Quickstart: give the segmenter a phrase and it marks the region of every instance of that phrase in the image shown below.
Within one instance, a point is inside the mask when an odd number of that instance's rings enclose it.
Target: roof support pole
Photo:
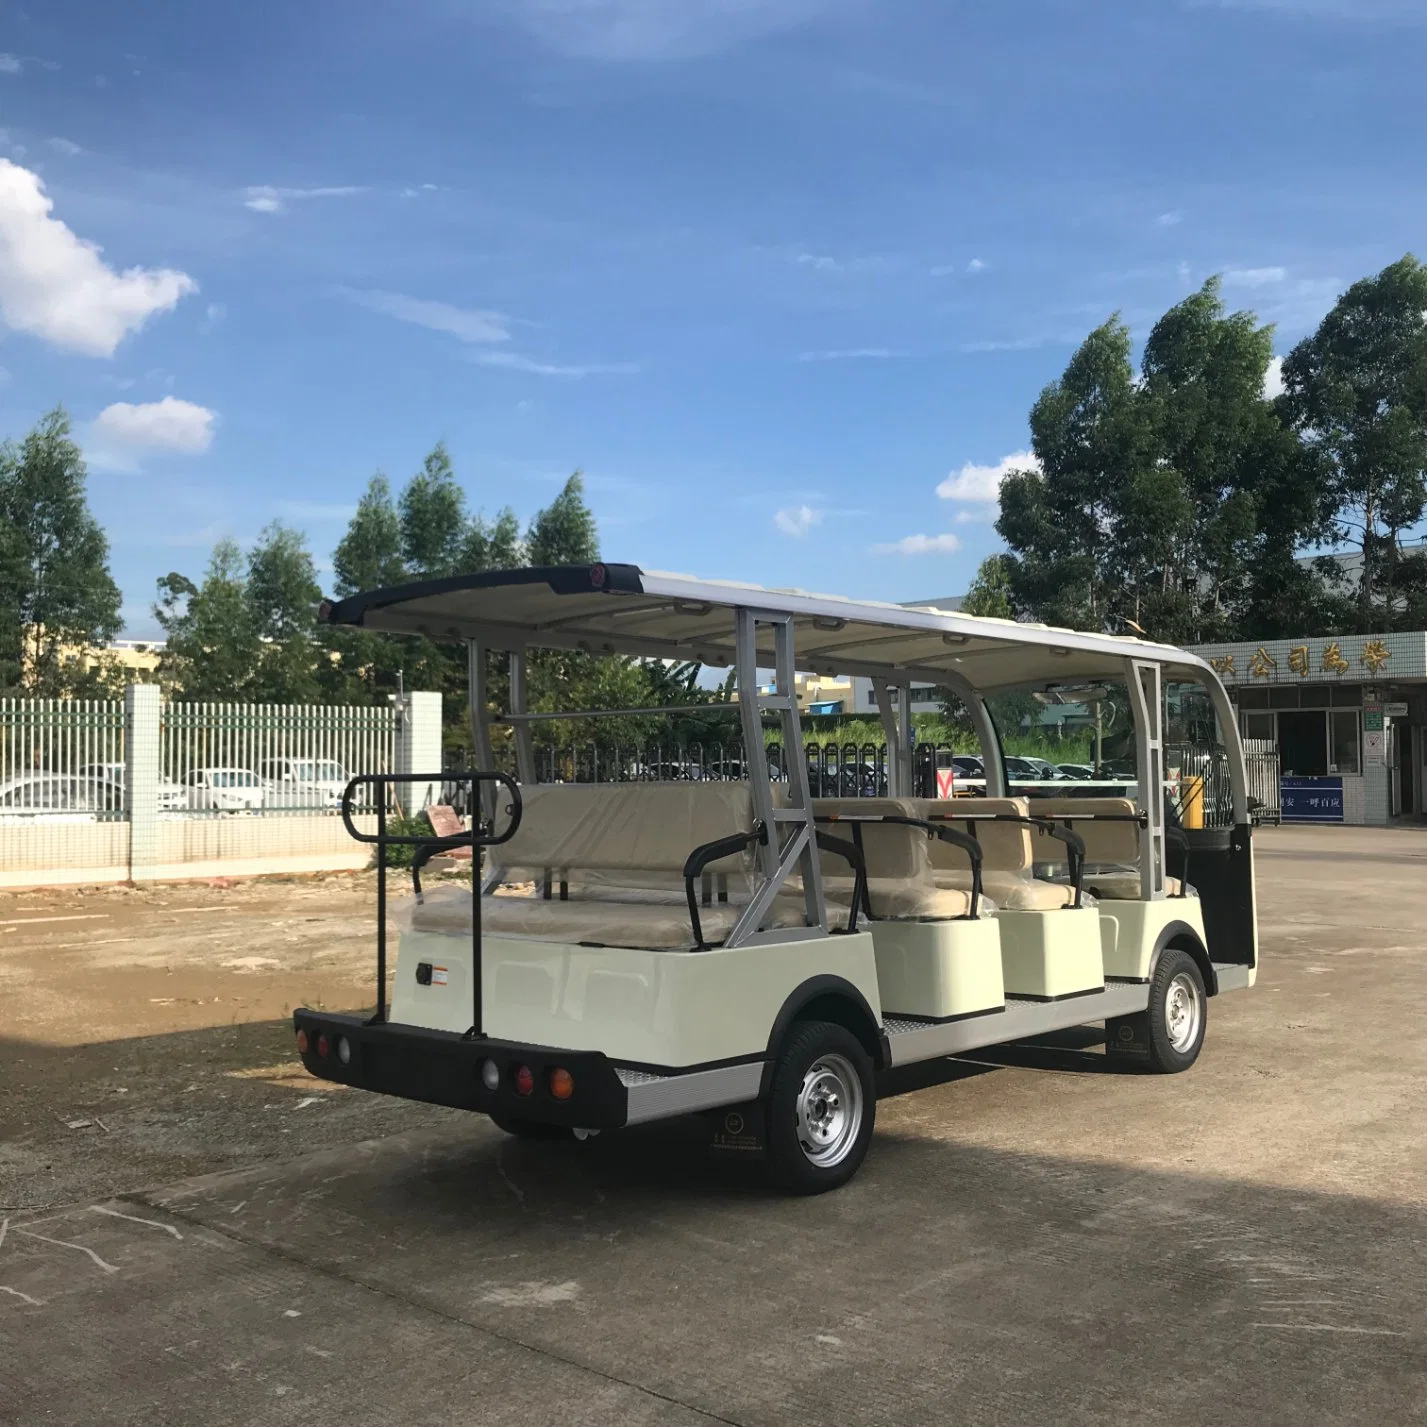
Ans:
[[[511,650],[509,657],[509,694],[510,712],[515,715],[523,715],[528,712],[527,701],[527,663],[525,650]],[[528,723],[521,721],[514,724],[514,735],[518,781],[528,786],[534,785],[537,780],[532,734]]]
[[[724,942],[727,947],[743,946],[756,938],[780,888],[796,868],[801,872],[807,926],[826,932],[827,923],[795,686],[794,631],[792,616],[740,607],[736,611],[736,671],[746,766],[755,819],[767,829],[767,842],[756,849],[764,880]],[[765,710],[778,712],[783,736],[783,762],[788,781],[784,806],[775,808],[762,729],[762,715]],[[774,637],[774,686],[771,696],[761,696],[758,685],[758,624],[772,626]],[[785,841],[781,835],[785,826],[790,832]]]
[[[874,678],[872,686],[889,752],[888,767],[888,794],[895,798],[914,797],[911,732],[911,699],[909,683],[895,684]],[[892,697],[895,690],[897,697],[895,704]]]
[[[1141,836],[1140,870],[1142,900],[1163,900],[1165,893],[1165,779],[1163,736],[1163,695],[1160,664],[1126,660],[1126,676],[1134,719],[1138,782],[1141,807],[1145,815]]]
[[[466,640],[469,715],[472,746],[471,766],[477,771],[494,771],[493,747],[491,743],[485,659],[486,650],[479,640]],[[482,819],[488,822],[494,817],[495,801],[495,783],[481,783],[479,796]]]
[[[942,677],[945,687],[957,697],[967,709],[977,736],[985,773],[987,797],[1003,798],[1008,794],[1000,738],[994,722],[983,698],[964,676],[948,673]]]

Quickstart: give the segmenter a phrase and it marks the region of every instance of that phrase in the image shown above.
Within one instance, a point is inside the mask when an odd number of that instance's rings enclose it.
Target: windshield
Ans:
[[[1136,775],[1136,750],[1128,690],[1122,681],[1104,680],[1089,686],[1029,690],[993,695],[985,701],[1001,741],[1008,779],[1013,784],[1069,781],[1059,765],[1076,764],[1090,769],[1087,779],[1119,786],[1134,782]]]

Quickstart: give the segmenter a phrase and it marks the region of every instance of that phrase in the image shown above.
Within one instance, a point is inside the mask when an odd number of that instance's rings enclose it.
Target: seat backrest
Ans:
[[[883,798],[832,798],[811,800],[814,818],[832,818],[836,821],[818,823],[818,830],[845,841],[854,841],[854,825],[861,840],[869,881],[932,881],[927,835],[923,830],[901,824],[850,821],[861,818],[917,817],[910,800]],[[834,884],[850,882],[854,875],[852,866],[840,857],[823,851],[820,861],[823,879]]]
[[[957,831],[974,835],[982,848],[984,872],[1029,874],[1035,859],[1031,828],[1023,823],[988,820],[996,816],[1022,818],[1027,817],[1027,801],[1022,798],[991,798],[969,797],[950,800],[913,800],[914,817],[945,822]],[[931,843],[931,858],[936,871],[964,873],[969,869],[966,852],[944,842]]]
[[[1053,819],[1065,815],[1095,815],[1095,819],[1075,820],[1068,824],[1085,842],[1087,867],[1123,866],[1128,869],[1138,868],[1140,853],[1140,829],[1137,822],[1122,819],[1137,817],[1138,809],[1129,798],[1081,798],[1037,798],[1030,801],[1031,815]],[[1060,862],[1065,860],[1065,847],[1053,842],[1041,861]]]
[[[531,786],[522,789],[522,819],[513,839],[490,849],[492,863],[505,881],[538,881],[548,873],[575,881],[582,872],[614,874],[657,874],[658,880],[680,877],[687,857],[699,846],[754,828],[752,797],[746,783],[682,782]],[[751,851],[724,857],[706,869],[711,873],[750,873],[753,863]]]

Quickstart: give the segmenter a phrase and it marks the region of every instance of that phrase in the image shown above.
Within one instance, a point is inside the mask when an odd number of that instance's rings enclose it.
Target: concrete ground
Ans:
[[[1263,967],[1258,988],[1212,1002],[1208,1047],[1194,1071],[1175,1079],[1111,1073],[1088,1034],[925,1067],[888,1088],[870,1160],[848,1189],[811,1201],[770,1196],[748,1164],[709,1163],[693,1125],[658,1126],[581,1145],[510,1142],[481,1119],[319,1088],[290,1074],[281,1011],[296,998],[357,1006],[370,997],[361,922],[371,897],[365,880],[0,900],[0,1410],[0,1423],[643,1424],[1196,1423],[1427,1423],[1427,1055],[1421,1009],[1427,989],[1427,832],[1266,829],[1258,843]]]

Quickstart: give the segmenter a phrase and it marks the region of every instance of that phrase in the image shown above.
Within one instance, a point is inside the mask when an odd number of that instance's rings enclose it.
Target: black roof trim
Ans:
[[[327,623],[361,626],[369,612],[410,601],[467,590],[546,583],[553,593],[562,595],[597,592],[642,593],[642,571],[633,564],[599,564],[577,566],[529,567],[520,569],[471,573],[411,583],[357,594],[335,602],[324,601],[318,613]]]

